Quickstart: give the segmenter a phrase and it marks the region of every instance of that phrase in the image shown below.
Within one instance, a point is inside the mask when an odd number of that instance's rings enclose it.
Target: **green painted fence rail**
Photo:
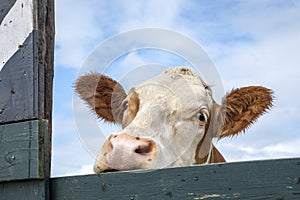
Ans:
[[[293,158],[291,159],[285,159],[219,164],[174,168],[145,171],[141,170],[129,172],[116,172],[104,174],[55,178],[51,179],[50,185],[51,199],[57,200],[64,199],[112,199],[143,200],[151,199],[155,200],[160,199],[215,199],[266,199],[281,200],[300,199],[300,158]]]
[[[46,120],[31,120],[33,121],[28,121],[4,125],[0,125],[0,153],[1,151],[0,160],[0,182],[13,180],[36,179],[43,179],[45,176],[44,165],[45,151],[44,153],[45,145],[45,136],[48,131],[48,124]]]
[[[116,199],[120,200],[125,199],[130,200],[151,199],[155,200],[162,199],[191,199],[195,200],[200,199],[247,199],[251,200],[264,199],[281,200],[300,199],[300,158],[285,159],[219,164],[193,166],[185,167],[154,170],[140,170],[128,172],[117,172],[102,174],[53,178],[50,179],[50,190],[46,197],[45,183],[41,180],[12,181],[10,182],[0,183],[0,199],[45,199],[47,198],[55,200],[66,199]]]

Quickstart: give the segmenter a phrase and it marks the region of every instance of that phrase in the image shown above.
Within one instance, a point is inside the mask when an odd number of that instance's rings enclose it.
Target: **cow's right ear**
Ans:
[[[126,93],[121,85],[116,81],[108,77],[101,74],[95,73],[91,73],[78,78],[75,84],[75,92],[79,94],[79,95],[90,107],[96,113],[98,117],[105,120],[105,121],[118,123],[121,124],[123,115],[122,102],[127,97]]]
[[[222,105],[218,109],[218,115],[219,119],[216,121],[222,122],[223,126],[218,129],[218,136],[219,138],[236,135],[240,132],[244,131],[257,120],[260,116],[266,112],[272,107],[273,97],[273,91],[267,88],[259,86],[250,86],[241,88],[234,89],[224,97]]]

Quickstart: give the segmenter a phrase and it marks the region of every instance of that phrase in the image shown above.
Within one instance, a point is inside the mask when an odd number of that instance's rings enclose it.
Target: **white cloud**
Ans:
[[[93,49],[101,42],[105,39],[121,32],[143,27],[159,27],[170,28],[175,27],[177,21],[174,17],[178,17],[178,11],[181,5],[180,0],[176,1],[138,1],[125,2],[123,1],[89,1],[89,3],[77,0],[73,1],[69,0],[64,0],[56,2],[56,30],[57,34],[56,39],[56,63],[60,66],[80,68],[84,60]]]
[[[97,40],[101,41],[103,38],[103,32],[97,22],[95,17],[101,8],[101,0],[96,5],[95,1],[89,1],[89,3],[82,1],[63,0],[56,2],[56,47],[55,51],[56,58],[55,58],[57,66],[72,67],[79,68],[88,54],[95,46],[94,42]]]
[[[237,42],[230,45],[223,43],[219,43],[217,49],[219,49],[217,57],[216,63],[223,78],[224,84],[228,91],[233,87],[249,85],[263,85],[272,89],[276,97],[273,109],[245,134],[231,140],[221,141],[218,144],[222,151],[228,155],[229,160],[237,160],[241,159],[245,160],[267,158],[290,157],[300,155],[299,151],[294,150],[300,143],[299,127],[298,123],[300,119],[299,115],[300,109],[297,105],[300,100],[300,96],[298,92],[300,68],[299,69],[300,59],[298,55],[300,44],[300,24],[296,21],[300,19],[300,12],[295,12],[296,6],[268,6],[260,8],[250,13],[245,11],[253,8],[253,6],[247,7],[243,4],[239,16],[232,19],[232,26],[242,32],[246,32],[251,35],[254,41]],[[227,142],[233,146],[225,146]]]
[[[80,123],[76,125],[76,120],[74,120],[72,115],[70,116],[56,114],[53,118],[53,125],[52,146],[53,144],[52,153],[52,169],[51,174],[55,177],[59,176],[81,174],[85,172],[88,173],[93,173],[93,164],[97,154],[101,147],[103,139],[99,133],[98,130],[97,120],[95,118],[84,104],[81,104],[74,110],[80,112],[81,117],[80,119]],[[94,125],[96,122],[96,126]]]
[[[281,141],[277,143],[272,142],[270,137],[270,144],[265,146],[254,146],[250,143],[246,143],[240,144],[236,142],[229,143],[231,142],[227,141],[227,143],[222,144],[218,144],[222,152],[225,152],[224,156],[228,159],[226,160],[231,162],[234,161],[250,160],[269,159],[283,158],[292,157],[296,157],[300,155],[300,151],[298,147],[300,143],[300,139],[298,138],[291,140],[288,139],[286,140]]]
[[[54,130],[58,130],[60,131],[56,131],[55,134],[67,134],[75,131],[74,120],[71,118],[64,117],[57,114],[53,118],[53,124],[52,126]]]
[[[121,32],[138,28],[149,27],[160,27],[169,28],[178,27],[178,22],[181,18],[179,14],[180,14],[181,9],[184,5],[185,1],[179,0],[174,1],[170,0],[165,1],[161,1],[155,0],[157,1],[141,1],[137,2],[135,1],[129,6],[125,6],[130,2],[125,2],[122,6],[124,13],[121,14],[128,20],[122,22],[119,31]]]
[[[79,138],[73,135],[71,135],[75,133],[69,133],[69,137],[64,138],[60,138],[64,141],[53,143],[52,154],[52,161],[51,176],[55,177],[59,176],[63,176],[67,174],[76,174],[81,168],[83,166],[93,166],[94,161],[94,157],[87,151],[79,140]],[[91,167],[89,172],[92,172],[93,168]]]
[[[299,31],[299,23],[296,22],[299,20],[299,13],[300,1],[290,1],[278,0],[274,1],[270,1],[260,1],[259,3],[256,1],[240,1],[237,6],[235,11],[236,12],[229,16],[231,22],[235,25],[236,29],[234,30],[240,31],[244,33],[248,33],[261,40],[266,39],[271,35],[285,36],[287,32],[292,32]],[[239,17],[234,16],[237,14]]]
[[[68,176],[81,175],[91,174],[95,173],[93,171],[93,165],[91,164],[87,164],[89,165],[81,165],[79,170],[78,171],[74,171],[72,172],[68,171],[68,172],[64,174],[64,176]]]

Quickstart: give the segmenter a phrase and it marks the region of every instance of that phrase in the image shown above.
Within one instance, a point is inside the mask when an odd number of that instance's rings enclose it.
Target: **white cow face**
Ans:
[[[224,98],[224,103],[220,106],[213,100],[211,90],[198,75],[191,70],[183,67],[175,67],[167,70],[158,76],[132,88],[127,96],[120,84],[109,78],[98,74],[91,74],[80,77],[76,83],[76,91],[89,105],[99,117],[111,122],[120,123],[123,128],[120,132],[111,134],[107,139],[102,148],[95,163],[94,171],[98,173],[113,170],[152,169],[170,166],[181,166],[214,162],[226,162],[212,143],[213,137],[222,137],[235,134],[243,130],[271,106],[272,92],[268,89],[256,86],[234,90]]]

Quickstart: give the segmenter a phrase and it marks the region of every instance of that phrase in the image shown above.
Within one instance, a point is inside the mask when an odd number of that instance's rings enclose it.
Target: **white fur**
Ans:
[[[199,76],[191,70],[180,67],[176,67],[167,70],[160,75],[133,88],[138,95],[140,103],[139,110],[132,122],[122,130],[119,134],[126,134],[137,137],[144,138],[148,138],[154,141],[157,146],[157,151],[156,158],[144,168],[160,168],[170,166],[178,166],[191,165],[195,163],[195,154],[197,146],[205,134],[205,126],[200,126],[197,115],[200,110],[205,113],[207,119],[213,106],[213,101],[210,90]],[[207,151],[211,151],[211,142],[210,145]]]

